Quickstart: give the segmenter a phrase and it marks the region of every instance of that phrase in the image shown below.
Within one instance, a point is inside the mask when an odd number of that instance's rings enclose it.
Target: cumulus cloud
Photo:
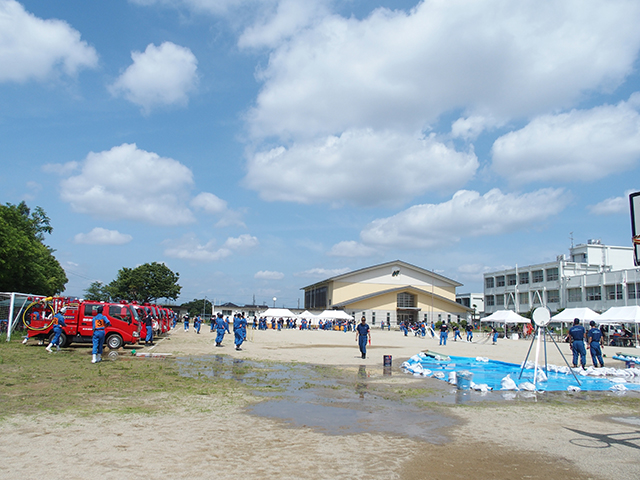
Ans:
[[[133,51],[131,55],[133,62],[108,89],[115,96],[123,96],[133,103],[142,107],[143,112],[148,113],[153,107],[165,105],[186,105],[188,101],[188,95],[196,88],[198,81],[197,72],[197,59],[190,49],[179,46],[171,42],[164,42],[158,47],[150,43],[144,52]]]
[[[254,276],[255,279],[268,280],[280,280],[284,277],[284,273],[275,271],[258,271]]]
[[[397,204],[429,190],[453,190],[460,187],[473,176],[478,166],[476,154],[460,152],[436,140],[435,136],[420,137],[389,131],[379,132],[367,129],[348,131],[339,136],[333,136],[307,143],[297,143],[289,148],[280,147],[256,154],[250,159],[245,183],[248,187],[258,191],[263,199],[271,201],[276,200],[304,203],[336,203],[347,202],[359,205]]]
[[[478,115],[507,119],[533,115],[564,107],[570,107],[587,92],[611,90],[621,83],[632,70],[640,45],[640,3],[633,0],[571,0],[541,4],[538,0],[499,2],[492,0],[423,1],[409,12],[379,8],[363,20],[329,15],[276,48],[258,78],[265,83],[248,118],[250,129],[256,137],[330,135],[353,128],[420,130],[446,112],[459,109],[467,116]]]
[[[229,209],[226,201],[209,192],[202,192],[192,199],[191,204],[192,207],[202,210],[209,214],[220,216],[220,220],[216,224],[217,227],[233,226],[246,226],[242,220],[242,213],[235,210]]]
[[[139,149],[135,144],[124,144],[105,151],[96,153],[91,152],[80,165],[81,170],[79,174],[65,179],[61,182],[61,199],[70,204],[74,211],[89,214],[95,217],[113,220],[125,219],[159,225],[183,225],[194,221],[193,213],[185,205],[186,200],[181,195],[192,187],[193,181],[192,171],[179,162],[170,158],[161,157],[155,153]]]
[[[245,251],[254,247],[259,243],[257,238],[246,234],[239,237],[229,237],[222,246],[218,247],[215,238],[202,245],[194,234],[186,234],[181,239],[173,241],[164,241],[167,246],[164,252],[169,257],[193,261],[206,262],[218,261],[230,256],[236,251]]]
[[[0,82],[22,82],[32,79],[40,81],[57,77],[61,74],[74,77],[81,68],[95,68],[98,62],[98,56],[95,49],[82,40],[80,34],[64,21],[54,19],[43,20],[26,11],[21,4],[13,0],[0,0],[0,71]]]
[[[461,138],[465,140],[475,140],[484,130],[499,126],[503,123],[496,119],[479,115],[474,115],[466,118],[461,117],[452,124],[451,135],[454,138]]]
[[[622,102],[615,106],[605,105],[586,110],[573,110],[567,113],[541,116],[535,119],[522,129],[509,133],[497,139],[492,148],[493,167],[496,172],[516,183],[524,183],[534,181],[545,181],[562,182],[578,180],[590,181],[633,168],[637,164],[640,157],[640,116],[634,106],[639,97],[636,93],[630,102]]]
[[[623,196],[617,197],[612,197],[604,200],[594,205],[590,205],[587,207],[592,214],[599,215],[613,215],[623,213],[629,213],[630,206],[629,201],[629,195],[639,190],[631,190],[627,190]]]
[[[364,244],[371,245],[417,248],[427,248],[448,245],[458,241],[464,236],[474,236],[497,235],[533,227],[563,210],[571,199],[562,189],[543,189],[530,193],[520,194],[504,194],[498,189],[493,189],[481,196],[478,192],[463,190],[456,193],[449,201],[439,204],[430,204],[416,205],[393,216],[372,221],[361,233],[361,239]]]
[[[362,243],[354,241],[343,241],[334,245],[328,253],[329,256],[348,257],[366,257],[374,255],[376,253],[376,249],[362,244]]]
[[[116,230],[110,230],[99,227],[96,227],[88,233],[80,233],[74,236],[74,243],[78,244],[101,245],[121,245],[129,243],[134,238],[130,235],[121,233]]]
[[[297,277],[302,277],[315,278],[322,279],[329,278],[349,272],[351,270],[348,268],[328,269],[322,268],[314,268],[293,274]]]

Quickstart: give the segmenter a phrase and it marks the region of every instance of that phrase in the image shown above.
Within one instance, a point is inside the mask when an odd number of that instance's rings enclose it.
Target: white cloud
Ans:
[[[310,143],[297,143],[289,148],[280,147],[256,154],[250,159],[245,183],[248,187],[260,192],[261,198],[271,201],[278,200],[306,203],[328,202],[337,204],[345,202],[362,205],[397,204],[429,190],[452,190],[465,184],[475,174],[478,164],[475,154],[459,152],[437,141],[434,135],[421,138],[415,135],[406,135],[390,131],[378,132],[367,129],[347,131],[338,137],[332,136]]]
[[[95,68],[98,62],[96,50],[80,38],[80,33],[63,21],[54,19],[43,20],[26,11],[21,4],[13,0],[0,0],[0,71],[0,82],[5,81],[22,82],[32,79],[42,81],[62,74],[74,77],[81,68]]]
[[[215,239],[210,240],[205,244],[201,244],[194,234],[186,234],[181,239],[174,241],[164,241],[167,246],[164,252],[166,256],[193,261],[206,262],[219,261],[232,255],[236,251],[245,251],[258,245],[258,238],[248,235],[242,235],[236,238],[230,236],[221,247],[217,247],[217,243]]]
[[[96,227],[88,233],[80,233],[74,236],[74,243],[78,244],[101,245],[121,245],[129,243],[134,238],[130,235],[121,233],[116,230],[108,230],[100,227]]]
[[[70,161],[63,164],[51,163],[45,164],[42,167],[43,172],[55,174],[59,176],[66,176],[71,174],[79,168],[80,164],[74,161]]]
[[[452,138],[461,138],[465,140],[474,140],[485,130],[494,127],[501,126],[502,122],[490,117],[486,117],[478,115],[474,115],[466,118],[462,117],[457,120],[452,124],[451,132]]]
[[[322,279],[329,278],[349,272],[351,269],[347,268],[329,269],[321,268],[315,268],[293,274],[298,277],[321,278]]]
[[[155,153],[138,149],[135,144],[123,144],[110,150],[97,153],[91,152],[81,164],[81,171],[78,175],[67,178],[61,182],[61,199],[71,204],[73,210],[100,218],[115,220],[126,219],[160,225],[180,225],[195,221],[192,212],[188,209],[182,196],[193,184],[192,172],[184,165],[173,159],[160,157]]]
[[[366,257],[374,255],[376,253],[376,249],[355,241],[343,241],[334,245],[328,253],[329,256],[350,257]]]
[[[611,215],[623,213],[629,213],[630,210],[629,195],[639,190],[627,190],[623,196],[617,197],[612,197],[604,200],[594,205],[590,205],[587,207],[592,214],[599,215]]]
[[[264,85],[248,118],[251,131],[259,138],[275,135],[285,138],[335,134],[351,128],[398,129],[418,132],[448,110],[462,110],[465,116],[481,115],[505,119],[529,116],[572,105],[588,92],[613,90],[631,72],[640,46],[640,3],[634,0],[568,0],[561,2],[542,3],[537,0],[498,3],[494,0],[423,1],[409,12],[379,8],[364,20],[328,15],[312,27],[303,30],[272,52],[267,66],[258,74]]]
[[[268,280],[280,280],[284,277],[284,273],[275,271],[258,271],[254,276],[255,279]]]
[[[518,131],[511,132],[497,139],[492,148],[493,168],[500,174],[517,183],[524,183],[534,181],[547,181],[562,182],[580,180],[590,181],[633,168],[637,164],[640,157],[640,116],[630,103],[622,102],[615,106],[606,105],[587,110],[573,110],[567,113],[540,116]]]
[[[202,210],[209,214],[222,216],[216,224],[217,227],[236,226],[246,226],[242,220],[242,213],[228,208],[227,202],[213,194],[208,192],[202,192],[192,199],[191,206]]]
[[[481,196],[478,192],[462,190],[456,193],[451,200],[440,204],[432,204],[416,205],[391,217],[378,219],[370,223],[361,233],[363,244],[415,248],[427,248],[447,245],[459,241],[462,237],[497,235],[533,227],[563,210],[568,203],[570,197],[560,189],[542,189],[531,193],[521,194],[504,194],[498,189],[494,189]]]
[[[197,60],[190,49],[179,46],[171,42],[164,42],[158,47],[150,43],[144,52],[133,51],[131,55],[133,62],[108,90],[115,96],[121,95],[133,103],[142,107],[143,112],[147,113],[154,107],[164,105],[178,105],[185,106],[188,102],[188,94],[195,90],[198,82],[197,72]]]
[[[307,0],[303,1],[297,0],[280,0],[275,4],[275,8],[270,12],[261,14],[257,22],[245,29],[238,42],[239,47],[244,48],[269,47],[274,48],[284,40],[299,32],[313,22],[329,14],[325,1],[320,0]]]

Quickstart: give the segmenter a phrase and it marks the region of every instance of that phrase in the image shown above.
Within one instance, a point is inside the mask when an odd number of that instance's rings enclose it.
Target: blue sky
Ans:
[[[295,307],[303,304],[302,287],[341,273],[398,258],[464,283],[459,292],[482,291],[482,272],[550,260],[592,237],[614,245],[632,245],[627,194],[638,189],[640,149],[639,2],[632,0],[568,0],[559,2],[478,0],[380,1],[360,0],[51,0],[0,0],[0,201],[43,207],[55,230],[46,238],[68,275],[67,294],[81,296],[91,281],[111,282],[120,268],[158,261],[180,274],[181,302],[204,297],[218,302],[263,303]]]

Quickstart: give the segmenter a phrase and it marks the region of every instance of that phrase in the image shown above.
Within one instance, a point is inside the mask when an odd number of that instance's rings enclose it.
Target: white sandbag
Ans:
[[[621,384],[616,384],[609,388],[609,390],[614,391],[626,391],[627,389],[627,387],[625,385]]]
[[[483,363],[489,362],[489,359],[487,357],[483,357],[479,356],[474,359],[478,362],[485,362]]]
[[[448,383],[455,385],[457,384],[457,375],[455,371],[451,371],[453,372],[449,372],[448,377]]]
[[[511,377],[511,375],[508,375],[501,380],[500,381],[500,390],[518,390],[518,387]]]
[[[488,392],[492,390],[493,389],[486,384],[477,384],[473,383],[471,388],[476,391],[479,391],[484,393]]]
[[[567,387],[567,391],[572,392],[580,392],[581,390],[582,389],[578,386],[571,385]]]
[[[626,380],[624,378],[620,378],[616,377],[615,378],[611,378],[610,381],[615,384],[621,384],[626,383]]]
[[[441,379],[441,380],[445,378],[445,376],[444,372],[440,371],[436,371],[438,372],[434,372],[432,376],[433,376],[433,378]]]
[[[524,382],[519,385],[519,389],[522,390],[532,392],[536,391],[536,387],[533,383],[529,382]]]

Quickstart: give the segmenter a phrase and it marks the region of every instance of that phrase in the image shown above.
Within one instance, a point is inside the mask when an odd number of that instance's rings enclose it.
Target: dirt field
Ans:
[[[635,392],[619,398],[612,394],[588,396],[543,398],[533,396],[526,401],[466,402],[460,406],[451,401],[451,388],[436,380],[412,378],[399,372],[400,361],[426,348],[457,355],[482,356],[519,363],[525,356],[530,342],[503,340],[497,344],[452,342],[440,348],[435,340],[404,337],[399,333],[374,330],[367,360],[360,359],[354,333],[281,331],[251,332],[242,352],[234,351],[230,335],[218,349],[207,326],[200,335],[178,329],[151,348],[138,350],[192,356],[222,355],[228,362],[234,359],[295,362],[289,370],[303,376],[295,366],[304,363],[339,367],[345,378],[355,379],[349,388],[335,389],[335,395],[315,400],[306,419],[294,410],[306,408],[315,397],[315,390],[293,401],[277,396],[265,400],[276,403],[283,400],[290,414],[256,414],[255,398],[215,398],[193,395],[185,397],[179,405],[167,401],[167,412],[148,414],[105,414],[76,417],[68,414],[11,416],[0,423],[0,454],[2,458],[2,478],[19,479],[43,477],[64,479],[149,477],[164,478],[257,478],[488,479],[640,479],[640,400]],[[377,386],[404,392],[441,392],[442,402],[407,403],[378,396]],[[394,368],[392,376],[383,376],[382,355],[393,355]],[[407,425],[396,431],[390,428],[376,412]],[[334,420],[313,418],[312,412],[327,413],[332,407],[336,413]],[[560,354],[550,351],[549,363],[562,364]],[[322,421],[335,428],[322,427]]]

